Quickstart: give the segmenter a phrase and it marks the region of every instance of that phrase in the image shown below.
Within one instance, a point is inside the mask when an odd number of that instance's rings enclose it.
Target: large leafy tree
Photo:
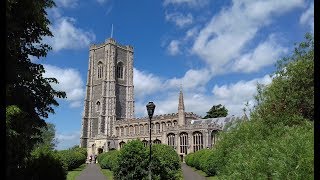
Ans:
[[[52,88],[50,83],[58,83],[55,78],[44,78],[43,74],[45,71],[43,65],[31,62],[30,56],[34,56],[38,58],[45,57],[50,49],[50,46],[42,42],[42,38],[46,36],[53,36],[49,28],[50,22],[47,17],[46,9],[55,6],[53,0],[24,1],[18,0],[7,0],[6,5],[6,97],[7,151],[7,176],[12,177],[20,173],[20,170],[23,169],[31,151],[36,143],[40,141],[39,135],[41,134],[40,128],[47,126],[43,118],[48,118],[48,113],[54,113],[53,106],[59,106],[54,97],[63,98],[66,96],[64,92],[57,91]]]
[[[211,109],[207,112],[207,114],[204,118],[204,119],[211,118],[226,117],[228,114],[228,110],[224,107],[226,106],[223,106],[220,104],[216,105],[213,105]]]
[[[293,54],[278,61],[277,66],[277,70],[274,74],[272,83],[267,86],[258,85],[258,92],[256,99],[257,104],[252,116],[255,118],[265,119],[263,120],[270,125],[276,125],[279,123],[283,123],[286,125],[294,125],[299,124],[304,121],[301,119],[307,119],[313,121],[314,117],[314,42],[312,34],[306,34],[306,40],[295,47]]]

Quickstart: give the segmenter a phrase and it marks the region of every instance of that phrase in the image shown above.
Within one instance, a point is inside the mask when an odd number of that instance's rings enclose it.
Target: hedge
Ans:
[[[68,171],[72,170],[73,169],[77,168],[81,165],[85,163],[86,159],[86,156],[84,154],[77,151],[71,150],[61,150],[63,151],[58,151],[58,155],[60,156]]]
[[[100,161],[98,161],[100,165],[101,168],[104,169],[109,169],[113,171],[114,171],[117,165],[117,159],[120,152],[121,151],[115,150],[111,150],[113,151],[110,151],[106,153],[104,154],[106,155],[100,156]]]
[[[63,162],[60,157],[57,154],[50,150],[45,148],[38,148],[31,153],[31,157],[28,162],[25,171],[25,179],[47,179],[62,180],[66,179],[67,172]]]

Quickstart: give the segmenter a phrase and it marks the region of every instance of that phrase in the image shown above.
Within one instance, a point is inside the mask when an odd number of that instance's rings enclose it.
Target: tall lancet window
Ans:
[[[116,73],[117,77],[118,78],[123,79],[123,71],[124,71],[123,67],[123,63],[121,62],[120,61],[117,65]]]
[[[97,76],[98,78],[102,78],[103,76],[103,66],[102,62],[100,62],[98,63]]]
[[[100,110],[100,103],[101,102],[97,101],[96,106],[96,111],[99,112]]]

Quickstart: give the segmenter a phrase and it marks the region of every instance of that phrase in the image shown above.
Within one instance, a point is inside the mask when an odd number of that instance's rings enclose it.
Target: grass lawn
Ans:
[[[206,177],[206,180],[218,180],[218,177],[216,176],[209,176],[204,172],[200,170],[195,169],[197,168],[191,167],[194,171],[203,176]]]
[[[75,180],[76,177],[80,174],[83,169],[85,169],[86,165],[87,164],[82,164],[82,165],[75,169],[70,171],[68,171],[67,178],[67,180]]]
[[[106,176],[108,180],[113,180],[113,172],[111,170],[107,169],[100,169],[101,171],[105,176],[105,178]]]

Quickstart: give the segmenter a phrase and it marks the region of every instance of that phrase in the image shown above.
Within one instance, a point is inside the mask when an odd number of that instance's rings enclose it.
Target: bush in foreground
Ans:
[[[104,169],[109,169],[113,171],[114,171],[117,165],[117,159],[119,155],[120,151],[116,150],[112,150],[108,152],[103,156],[101,157],[99,162],[101,168]]]
[[[58,153],[65,165],[68,171],[79,167],[80,165],[84,164],[86,160],[86,156],[83,154],[79,152],[71,150],[61,150],[63,151],[58,151]]]
[[[62,161],[58,155],[52,151],[48,149],[43,148],[41,149],[37,149],[33,152],[29,161],[28,162],[24,179],[35,179],[33,180],[47,179],[62,180],[66,179],[66,174],[67,174],[66,170]]]
[[[148,155],[146,149],[143,144],[140,140],[133,140],[124,145],[124,146],[120,151],[119,156],[117,159],[117,165],[115,169],[114,170],[114,178],[116,179],[127,180],[131,179],[133,180],[146,178],[148,175]]]
[[[156,179],[166,179],[171,180],[178,179],[179,171],[181,170],[181,166],[179,157],[175,150],[171,147],[167,145],[163,144],[156,144],[152,145],[152,157],[151,168],[153,177],[151,178]],[[149,148],[147,148],[147,153],[149,153]]]

